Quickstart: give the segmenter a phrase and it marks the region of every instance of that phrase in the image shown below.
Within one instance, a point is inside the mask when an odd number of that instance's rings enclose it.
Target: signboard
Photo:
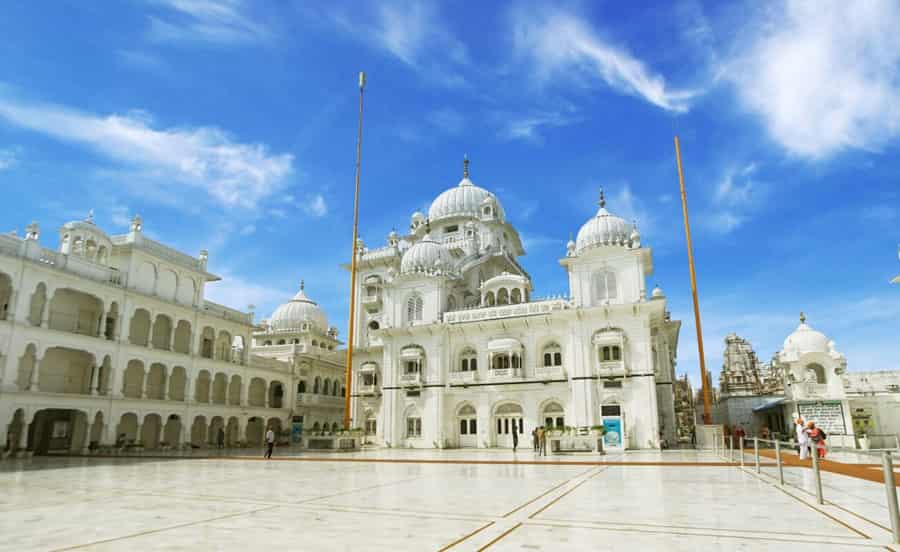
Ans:
[[[603,438],[604,446],[609,447],[622,447],[622,419],[617,417],[618,418],[607,418],[603,419],[603,424],[605,431]]]
[[[798,404],[798,411],[805,421],[813,421],[817,426],[822,428],[828,434],[846,434],[847,432],[842,405],[841,401],[819,401],[815,402],[802,402]]]

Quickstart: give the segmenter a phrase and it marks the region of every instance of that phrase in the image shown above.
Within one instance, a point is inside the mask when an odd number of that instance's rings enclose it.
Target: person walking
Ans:
[[[542,426],[539,430],[539,455],[546,456],[546,429]]]
[[[518,425],[516,421],[517,420],[513,420],[512,443],[513,441],[513,450],[514,454],[517,450],[518,442]]]
[[[533,448],[534,453],[539,451],[538,428],[534,428],[532,432]]]
[[[265,456],[266,459],[270,459],[272,455],[275,443],[275,434],[271,426],[266,433],[265,437],[267,446]]]
[[[223,429],[219,428],[217,436],[217,448],[221,450],[222,449],[224,449],[225,441],[225,433]]]
[[[821,429],[817,427],[813,421],[807,423],[807,431],[809,436],[811,448],[815,448],[815,453],[820,459],[824,459],[826,454],[826,433]]]
[[[795,423],[796,436],[799,448],[799,455],[801,460],[807,459],[809,454],[809,436],[802,417],[798,416]]]

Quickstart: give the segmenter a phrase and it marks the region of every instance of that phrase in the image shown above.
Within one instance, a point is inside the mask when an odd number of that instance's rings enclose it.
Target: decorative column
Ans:
[[[27,416],[26,414],[26,420],[23,419],[20,432],[18,436],[18,442],[16,446],[17,450],[26,450],[27,446],[29,430],[35,421],[26,424]]]
[[[141,389],[141,399],[147,399],[147,390],[149,383],[150,375],[150,371],[149,367],[148,367],[145,375],[142,382]]]
[[[51,299],[49,293],[48,293],[44,304],[42,310],[40,327],[44,329],[49,328],[49,324],[50,306]]]
[[[136,432],[134,441],[137,445],[137,443],[141,443],[143,446],[142,437],[142,430],[143,424],[139,421],[136,426]]]
[[[108,315],[105,308],[101,315],[99,328],[97,336],[102,338],[106,338],[105,334],[105,330],[107,325],[107,319]]]
[[[168,350],[170,351],[174,351],[174,346],[175,328],[178,326],[172,326],[170,333],[169,331],[168,346]]]
[[[250,382],[249,379],[246,384],[242,381],[240,392],[240,406],[244,408],[248,407],[248,398]]]
[[[184,399],[185,403],[190,403],[195,401],[195,378],[190,374],[186,373],[186,380],[185,384],[186,390]]]
[[[90,395],[97,395],[99,390],[99,367],[95,363],[91,368],[91,374],[88,391]]]
[[[165,400],[169,400],[169,383],[170,377],[169,368],[164,366],[163,368],[162,399]]]
[[[36,355],[31,375],[29,387],[29,391],[34,392],[39,392],[39,370],[42,357],[39,357]]]

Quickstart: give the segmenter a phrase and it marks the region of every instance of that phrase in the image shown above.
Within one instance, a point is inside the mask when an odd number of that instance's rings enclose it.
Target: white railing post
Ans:
[[[779,484],[784,487],[784,479],[782,459],[781,454],[780,441],[775,440],[775,452],[777,465],[779,476]]]
[[[734,460],[734,443],[733,436],[729,434],[729,461],[733,462]]]
[[[818,453],[817,447],[811,447],[812,464],[816,488],[817,503],[821,505],[824,504],[822,489],[821,475],[819,466]]]
[[[882,464],[889,511],[891,522],[894,544],[900,544],[900,509],[898,509],[898,500],[897,496],[895,478],[891,453],[890,451],[882,451]]]
[[[740,461],[741,468],[744,468],[745,464],[744,453],[744,438],[739,436]]]
[[[759,439],[756,437],[754,437],[754,443],[755,465],[756,473],[760,474],[760,467],[759,444]]]

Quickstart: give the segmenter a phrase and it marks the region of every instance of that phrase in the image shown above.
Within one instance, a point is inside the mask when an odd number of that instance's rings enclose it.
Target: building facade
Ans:
[[[277,428],[289,419],[291,404],[284,399],[292,373],[288,363],[253,357],[249,345],[253,328],[252,315],[205,300],[206,285],[220,279],[207,271],[207,252],[195,258],[144,236],[140,217],[134,217],[128,234],[109,236],[89,218],[68,223],[59,230],[59,247],[54,250],[40,246],[38,224],[29,225],[26,236],[0,235],[0,440],[6,453],[28,451],[36,453],[79,451],[93,447],[130,445],[151,448],[201,447],[216,442],[221,428],[227,445],[261,444],[267,424]]]
[[[531,278],[517,261],[526,251],[497,196],[471,182],[466,159],[460,184],[441,193],[431,204],[427,214],[415,212],[404,235],[391,232],[384,247],[369,249],[359,242],[357,303],[352,398],[353,426],[363,428],[379,442],[392,447],[512,447],[514,432],[527,440],[536,426],[587,428],[605,426],[607,447],[657,448],[663,439],[672,444],[676,437],[673,385],[680,322],[670,320],[664,295],[658,287],[648,296],[645,281],[653,270],[651,250],[642,244],[636,226],[607,211],[602,195],[598,212],[582,226],[575,241],[570,241],[560,263],[568,275],[569,297],[534,298]]]
[[[345,350],[336,350],[342,344],[337,338],[338,330],[329,324],[325,313],[318,304],[307,296],[301,281],[300,291],[288,302],[279,306],[268,320],[263,320],[258,330],[253,333],[253,353],[255,357],[276,359],[290,366],[292,378],[289,388],[292,393],[291,433],[292,442],[296,444],[306,435],[336,431],[343,426],[345,386]]]

